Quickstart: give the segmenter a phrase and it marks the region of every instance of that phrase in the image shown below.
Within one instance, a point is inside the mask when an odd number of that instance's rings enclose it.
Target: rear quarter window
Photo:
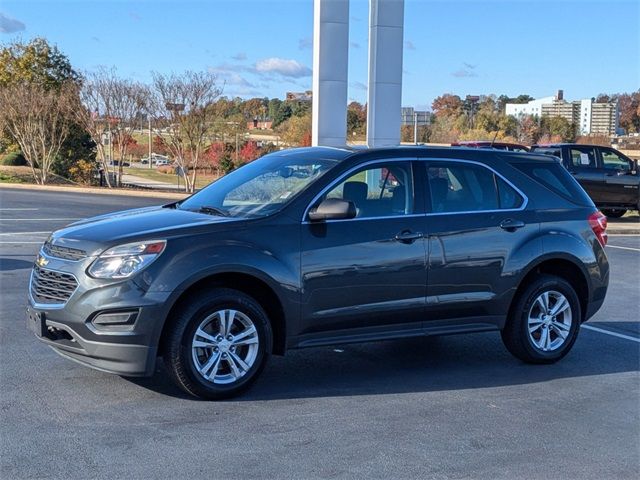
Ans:
[[[577,205],[587,206],[594,204],[583,189],[568,171],[558,163],[536,162],[528,162],[526,163],[517,163],[511,164],[516,168],[538,183],[555,193]]]

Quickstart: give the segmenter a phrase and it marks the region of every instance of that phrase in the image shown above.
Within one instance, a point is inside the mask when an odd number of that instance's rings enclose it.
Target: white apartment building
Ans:
[[[596,103],[593,99],[586,99],[570,102],[563,99],[563,91],[559,90],[557,95],[533,100],[523,104],[506,103],[505,114],[517,117],[532,115],[540,117],[545,116],[560,116],[577,125],[579,134],[584,135],[594,134],[615,135],[619,129],[619,115],[617,102]]]

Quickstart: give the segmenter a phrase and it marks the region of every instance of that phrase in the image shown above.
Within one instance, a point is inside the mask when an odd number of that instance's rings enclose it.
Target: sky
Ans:
[[[552,95],[561,88],[569,100],[593,97],[600,93],[630,92],[640,88],[640,0],[599,1],[441,0],[405,0],[403,105],[427,110],[435,97],[447,92],[461,96],[493,93],[514,96],[525,93],[537,98]],[[227,96],[283,98],[286,91],[303,91],[311,88],[313,0],[213,0],[203,1],[158,0],[136,1],[112,0],[1,0],[0,5],[0,44],[41,36],[57,45],[70,59],[73,66],[80,71],[90,71],[102,66],[115,67],[120,75],[148,83],[152,70],[164,73],[207,69],[217,74]],[[350,0],[349,100],[366,101],[368,26],[368,0]]]

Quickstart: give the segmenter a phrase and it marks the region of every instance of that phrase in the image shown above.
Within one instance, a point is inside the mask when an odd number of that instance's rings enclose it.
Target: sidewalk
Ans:
[[[608,219],[608,224],[607,233],[611,235],[622,234],[635,235],[640,234],[640,215],[635,213],[631,214],[627,214],[623,217],[618,219]]]
[[[184,191],[184,181],[181,181],[180,186],[178,186],[178,183],[170,183],[153,180],[133,175],[127,174],[122,174],[122,183],[128,185],[143,188],[159,189],[171,191],[182,192]]]

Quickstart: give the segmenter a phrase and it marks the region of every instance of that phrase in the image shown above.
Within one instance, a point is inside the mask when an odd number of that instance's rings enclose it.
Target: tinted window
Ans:
[[[498,189],[499,203],[499,207],[502,209],[513,209],[521,207],[524,201],[518,192],[503,180],[496,176],[496,181]]]
[[[531,150],[537,153],[554,156],[561,158],[561,152],[560,148],[552,147],[536,147]]]
[[[520,207],[524,200],[514,189],[488,169],[483,167],[464,163],[439,163],[428,166],[428,175],[431,198],[431,210],[436,213],[479,211],[516,208]]]
[[[413,213],[413,184],[410,164],[406,162],[392,162],[387,164],[378,164],[374,166],[366,167],[350,176],[328,192],[323,198],[338,198],[353,202],[357,210],[357,218],[362,218],[394,216]]]
[[[628,160],[620,155],[614,151],[609,149],[602,149],[601,152],[603,164],[604,168],[610,169],[621,170],[630,170],[630,164]]]
[[[550,190],[579,205],[592,205],[590,198],[569,172],[558,163],[540,164],[542,163],[514,163],[512,165],[520,170],[534,180]]]
[[[596,168],[596,159],[595,148],[571,148],[570,153],[572,164],[577,167]]]

